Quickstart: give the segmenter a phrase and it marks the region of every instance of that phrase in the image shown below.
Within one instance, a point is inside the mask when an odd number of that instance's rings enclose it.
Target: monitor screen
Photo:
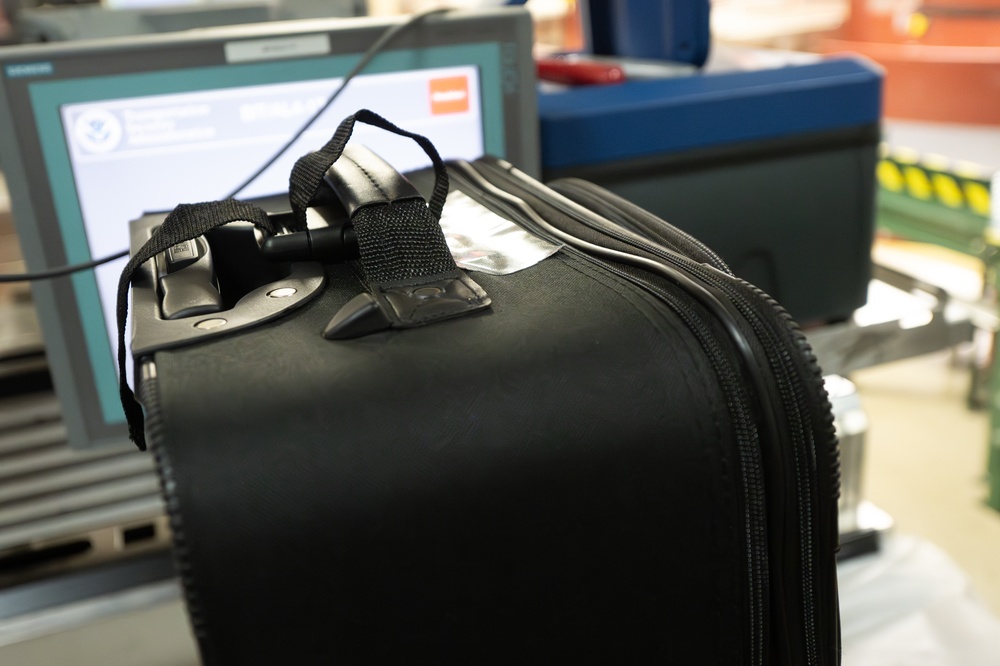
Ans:
[[[223,198],[267,162],[320,109],[364,51],[395,19],[345,19],[267,24],[111,41],[18,49],[0,55],[2,67],[0,160],[10,187],[13,212],[29,270],[84,262],[123,250],[128,244],[128,222],[147,212],[173,209],[174,205]],[[530,18],[521,10],[500,9],[483,12],[452,12],[428,18],[402,35],[371,61],[334,102],[278,160],[236,196],[245,199],[285,194],[292,165],[299,156],[324,144],[342,118],[366,107],[404,128],[430,137],[444,158],[473,159],[485,153],[499,155],[537,174],[538,164]],[[36,283],[33,289],[53,378],[74,447],[124,441],[125,428],[117,391],[115,293],[124,259],[74,276]],[[427,158],[414,142],[361,125],[352,140],[366,144],[403,172],[427,165]]]

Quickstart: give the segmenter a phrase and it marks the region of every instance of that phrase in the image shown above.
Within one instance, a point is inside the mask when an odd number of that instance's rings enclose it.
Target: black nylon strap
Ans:
[[[234,221],[247,221],[267,233],[273,234],[277,231],[266,212],[254,205],[229,199],[222,201],[178,205],[154,231],[149,239],[130,260],[121,274],[117,292],[118,364],[120,396],[128,425],[130,439],[142,450],[146,449],[143,411],[128,383],[125,369],[126,361],[125,328],[128,312],[128,294],[133,274],[137,268],[150,259],[179,243],[196,238],[213,229]]]
[[[435,222],[439,221],[448,192],[449,184],[445,165],[432,143],[424,136],[406,131],[370,110],[362,109],[342,121],[330,141],[317,151],[303,156],[296,163],[290,175],[289,197],[295,221],[301,228],[305,228],[305,211],[316,194],[329,167],[338,160],[352,134],[356,122],[361,122],[415,140],[432,160],[435,176],[435,185],[428,205],[430,214]]]
[[[421,199],[384,206],[372,206],[359,209],[351,219],[359,250],[359,258],[357,263],[370,290],[375,290],[375,285],[429,277],[456,270],[457,266],[438,222],[429,218],[427,207]]]

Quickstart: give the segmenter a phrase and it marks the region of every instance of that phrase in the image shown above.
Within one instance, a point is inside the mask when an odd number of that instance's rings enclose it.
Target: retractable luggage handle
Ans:
[[[322,333],[329,339],[354,338],[384,329],[413,327],[487,308],[491,303],[490,297],[455,264],[439,224],[449,185],[445,166],[433,145],[426,137],[405,131],[369,110],[362,110],[343,120],[330,141],[320,150],[298,159],[290,178],[289,198],[293,211],[293,229],[305,229],[306,208],[313,202],[325,181],[350,211],[361,256],[357,266],[368,291],[353,299],[335,315]],[[144,412],[127,381],[125,331],[128,312],[128,295],[134,272],[148,260],[178,244],[234,221],[248,221],[267,235],[275,235],[279,230],[265,211],[249,203],[231,200],[178,205],[129,261],[121,274],[117,294],[117,306],[119,394],[132,442],[145,451]],[[341,157],[358,121],[413,139],[423,148],[434,164],[435,182],[431,199],[427,203],[402,176],[368,150],[351,150],[349,165],[332,168]],[[357,196],[366,191],[357,185],[362,174],[372,187],[366,196]]]

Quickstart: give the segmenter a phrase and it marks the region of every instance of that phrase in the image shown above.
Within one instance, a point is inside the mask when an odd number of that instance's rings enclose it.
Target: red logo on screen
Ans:
[[[469,93],[468,78],[464,76],[430,79],[430,91],[431,113],[435,115],[467,112],[469,108]]]

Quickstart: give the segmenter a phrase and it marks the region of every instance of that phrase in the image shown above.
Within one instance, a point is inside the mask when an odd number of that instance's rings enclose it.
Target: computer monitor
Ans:
[[[89,261],[128,248],[128,222],[146,212],[223,197],[270,158],[327,98],[369,45],[399,19],[359,19],[275,23],[99,42],[22,47],[0,52],[0,160],[9,186],[14,217],[29,271]],[[451,12],[430,16],[400,35],[355,78],[318,122],[238,198],[255,198],[285,193],[292,164],[299,155],[322,146],[343,117],[367,107],[405,128],[428,136],[445,158],[474,158],[483,153],[501,155],[531,173],[538,173],[537,117],[531,49],[532,29],[529,15],[521,9],[502,8],[472,12]],[[125,441],[126,433],[118,395],[115,362],[115,288],[125,259],[93,270],[32,285],[54,383],[74,447],[85,447]],[[425,165],[426,158],[413,142],[363,125],[354,136],[403,171]]]

